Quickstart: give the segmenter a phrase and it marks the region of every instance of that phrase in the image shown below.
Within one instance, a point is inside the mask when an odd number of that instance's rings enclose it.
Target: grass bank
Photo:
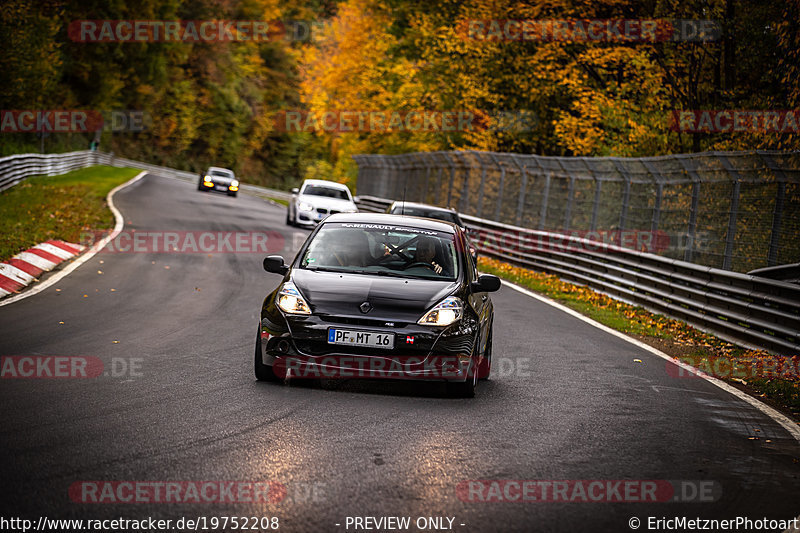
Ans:
[[[0,260],[5,260],[34,245],[50,239],[58,239],[74,243],[80,241],[82,232],[112,228],[114,224],[114,218],[105,200],[109,191],[138,174],[138,169],[103,166],[93,166],[56,176],[30,178],[0,194]]]

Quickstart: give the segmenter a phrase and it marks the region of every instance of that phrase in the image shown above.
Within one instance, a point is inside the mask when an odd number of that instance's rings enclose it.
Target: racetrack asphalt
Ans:
[[[278,516],[281,531],[346,531],[346,517],[409,516],[414,531],[417,517],[452,517],[455,531],[631,531],[628,519],[655,517],[791,519],[800,513],[800,445],[782,426],[748,404],[701,379],[677,378],[669,363],[640,348],[505,286],[491,296],[495,306],[493,379],[479,384],[475,399],[447,399],[442,384],[355,380],[326,386],[311,382],[285,385],[255,382],[251,365],[261,300],[279,283],[279,276],[262,271],[263,253],[100,253],[51,288],[0,308],[0,356],[87,356],[102,359],[106,375],[84,379],[0,379],[2,517],[63,518]],[[114,196],[128,232],[278,232],[269,242],[288,259],[293,257],[309,231],[285,226],[285,208],[241,193],[237,198],[197,191],[195,185],[150,174]],[[466,502],[456,487],[467,480],[668,480],[689,493],[702,482],[714,493],[692,502]],[[273,481],[285,487],[286,496],[278,503],[81,503],[71,500],[68,488],[79,481],[192,481]]]

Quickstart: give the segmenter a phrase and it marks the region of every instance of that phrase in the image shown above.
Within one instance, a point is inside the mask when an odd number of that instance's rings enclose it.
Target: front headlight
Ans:
[[[448,326],[459,320],[463,315],[463,303],[459,298],[451,296],[443,300],[424,315],[417,323],[421,325]]]
[[[298,210],[303,211],[312,211],[313,209],[313,205],[309,203],[305,202],[299,202],[298,205]]]
[[[277,298],[277,305],[285,312],[291,314],[310,315],[311,313],[310,308],[307,303],[292,282],[286,282],[280,291]]]
[[[235,179],[231,181],[230,185],[233,187],[238,187],[239,185],[239,184],[238,180]]]

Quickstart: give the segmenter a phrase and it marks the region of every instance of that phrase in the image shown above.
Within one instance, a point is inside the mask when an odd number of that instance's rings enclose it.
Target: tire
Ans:
[[[475,380],[474,376],[470,376],[465,382],[449,382],[446,384],[448,395],[454,398],[473,398],[475,395]]]
[[[287,206],[286,219],[286,225],[291,226],[293,226],[292,219],[291,221],[289,209]]]
[[[263,364],[261,354],[261,340],[260,329],[257,335],[255,346],[254,367],[255,378],[259,381],[277,382],[281,381],[274,372],[272,366]]]
[[[492,343],[492,325],[490,325],[488,339],[486,347],[483,354],[483,362],[479,365],[478,370],[478,379],[484,381],[489,379],[491,372]]]
[[[229,191],[228,196],[236,198],[237,194],[236,192],[230,193]]]

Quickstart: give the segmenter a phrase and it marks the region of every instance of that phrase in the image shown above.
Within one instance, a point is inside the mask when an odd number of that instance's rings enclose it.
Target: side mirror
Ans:
[[[292,194],[298,194],[299,192],[299,188],[292,188],[291,191]]]
[[[500,289],[501,283],[499,277],[489,274],[482,274],[477,278],[479,279],[471,284],[471,288],[472,292],[494,292]]]
[[[265,271],[278,274],[285,275],[289,271],[289,267],[284,264],[284,260],[282,256],[274,255],[265,258],[263,262],[263,267]]]

